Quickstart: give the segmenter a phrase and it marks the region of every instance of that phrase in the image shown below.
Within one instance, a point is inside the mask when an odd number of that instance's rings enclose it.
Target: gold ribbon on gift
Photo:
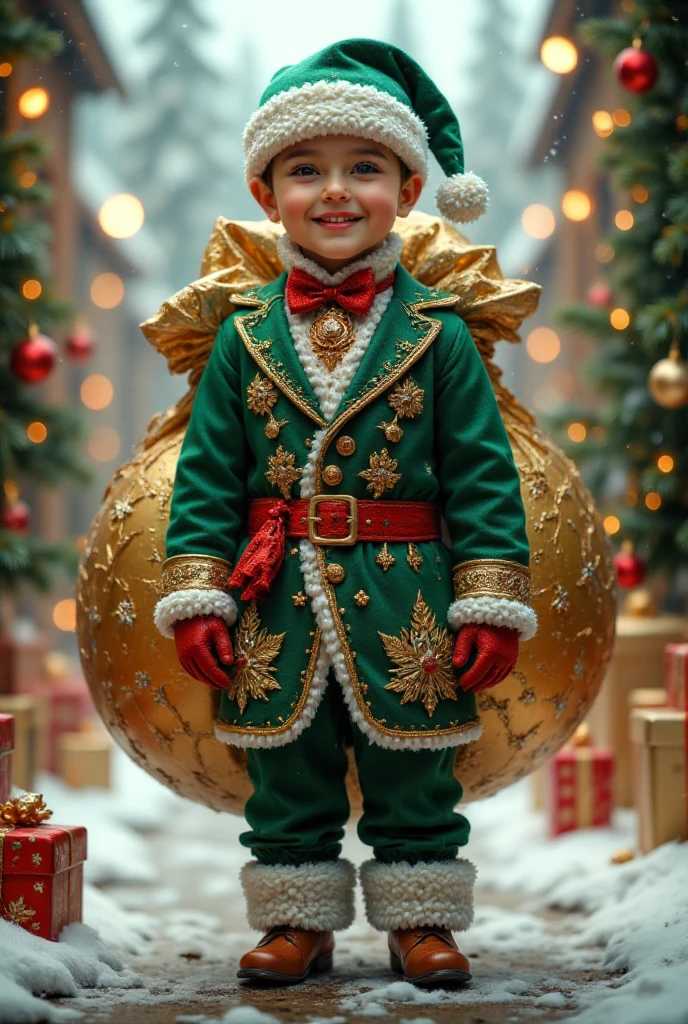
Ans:
[[[5,837],[15,828],[38,826],[52,816],[53,811],[46,807],[42,794],[32,793],[24,793],[20,796],[13,798],[0,805],[0,915],[2,911],[3,860]]]

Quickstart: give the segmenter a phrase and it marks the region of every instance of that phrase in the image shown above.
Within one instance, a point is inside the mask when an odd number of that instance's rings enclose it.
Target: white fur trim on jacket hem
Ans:
[[[163,636],[170,639],[174,638],[173,625],[176,621],[201,615],[215,615],[222,618],[230,627],[235,623],[237,616],[237,607],[233,598],[225,592],[218,589],[189,589],[171,592],[157,602],[154,612],[154,623]]]
[[[309,862],[298,865],[263,865],[256,861],[249,861],[242,868],[240,878],[246,900],[248,921],[252,929],[266,931],[275,926],[282,925],[319,931],[340,930],[348,928],[354,920],[354,893],[356,874],[353,863],[341,858],[335,861]]]
[[[246,180],[261,174],[274,156],[296,142],[328,134],[356,136],[373,140],[386,145],[396,153],[412,171],[417,171],[427,178],[428,158],[427,132],[424,123],[413,110],[389,94],[372,86],[340,80],[315,82],[293,87],[272,97],[251,116],[246,125],[243,135]]]
[[[466,223],[474,221],[486,212],[488,204],[488,187],[484,180],[472,172],[454,174],[445,179],[438,187],[436,193],[436,202],[441,215],[450,221]]]
[[[500,598],[483,595],[478,597],[468,597],[453,601],[448,610],[448,622],[452,629],[457,630],[461,625],[469,623],[478,624],[482,623],[519,629],[521,642],[527,640],[534,636],[537,631],[538,621],[534,609],[520,602],[506,598]]]
[[[372,927],[379,931],[435,926],[460,931],[468,929],[472,923],[474,910],[473,893],[476,875],[476,867],[467,859],[444,861],[421,862],[413,865],[405,861],[389,864],[372,859],[360,865],[360,876],[367,918]]]

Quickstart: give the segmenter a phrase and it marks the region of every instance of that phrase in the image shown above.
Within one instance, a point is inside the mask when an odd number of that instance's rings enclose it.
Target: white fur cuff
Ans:
[[[448,611],[448,623],[454,631],[466,623],[482,623],[519,629],[521,642],[527,640],[535,635],[538,623],[535,611],[529,606],[517,601],[506,598],[484,596],[463,598],[452,602]]]
[[[221,618],[231,627],[237,619],[237,606],[232,596],[218,589],[190,589],[171,592],[156,603],[154,614],[154,623],[164,637],[174,639],[174,632],[172,626],[176,621],[201,615],[215,615]]]
[[[368,922],[378,931],[434,926],[460,931],[468,929],[473,919],[473,892],[476,875],[475,865],[465,859],[417,863],[413,865],[405,861],[387,865],[371,858],[360,866],[360,876]]]
[[[309,862],[299,865],[263,865],[255,861],[249,861],[242,868],[240,877],[247,905],[247,915],[250,927],[261,932],[280,925],[319,931],[340,930],[348,928],[354,920],[354,890],[356,879],[355,867],[347,860],[341,858],[335,861],[321,862]]]

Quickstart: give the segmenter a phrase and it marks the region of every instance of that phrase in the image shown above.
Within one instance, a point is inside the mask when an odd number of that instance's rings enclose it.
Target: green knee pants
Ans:
[[[242,833],[239,840],[264,865],[282,865],[335,860],[341,852],[341,842],[350,810],[345,783],[348,765],[347,746],[353,746],[363,798],[363,814],[357,826],[360,840],[373,848],[376,859],[385,863],[454,860],[459,847],[467,844],[470,826],[466,818],[453,810],[462,796],[462,787],[453,775],[455,748],[432,750],[393,750],[374,745],[351,721],[338,683],[331,676],[314,719],[296,740],[281,747],[248,749],[248,772],[255,791],[246,804],[245,815],[251,831]]]

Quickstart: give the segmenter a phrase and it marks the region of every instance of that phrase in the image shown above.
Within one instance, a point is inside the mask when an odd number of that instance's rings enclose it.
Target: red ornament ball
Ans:
[[[23,500],[16,500],[4,506],[0,514],[0,526],[5,529],[20,534],[24,534],[28,532],[31,524],[31,509]]]
[[[55,366],[58,350],[55,342],[47,336],[36,333],[32,333],[13,348],[10,358],[11,371],[23,382],[27,384],[39,383],[49,376]]]
[[[616,573],[618,583],[621,587],[630,588],[637,586],[644,580],[646,573],[646,567],[644,562],[641,558],[631,551],[627,550],[622,550],[614,555],[613,562]]]
[[[614,297],[612,290],[606,281],[597,281],[590,285],[587,291],[586,296],[587,302],[591,305],[597,307],[607,307],[612,304]]]
[[[629,91],[638,94],[648,92],[656,83],[659,73],[658,65],[653,55],[644,50],[633,47],[629,47],[619,53],[614,62],[614,70],[620,84]]]
[[[66,340],[66,347],[68,358],[73,362],[78,363],[85,362],[93,356],[95,345],[95,334],[87,327],[82,325],[75,327]]]

